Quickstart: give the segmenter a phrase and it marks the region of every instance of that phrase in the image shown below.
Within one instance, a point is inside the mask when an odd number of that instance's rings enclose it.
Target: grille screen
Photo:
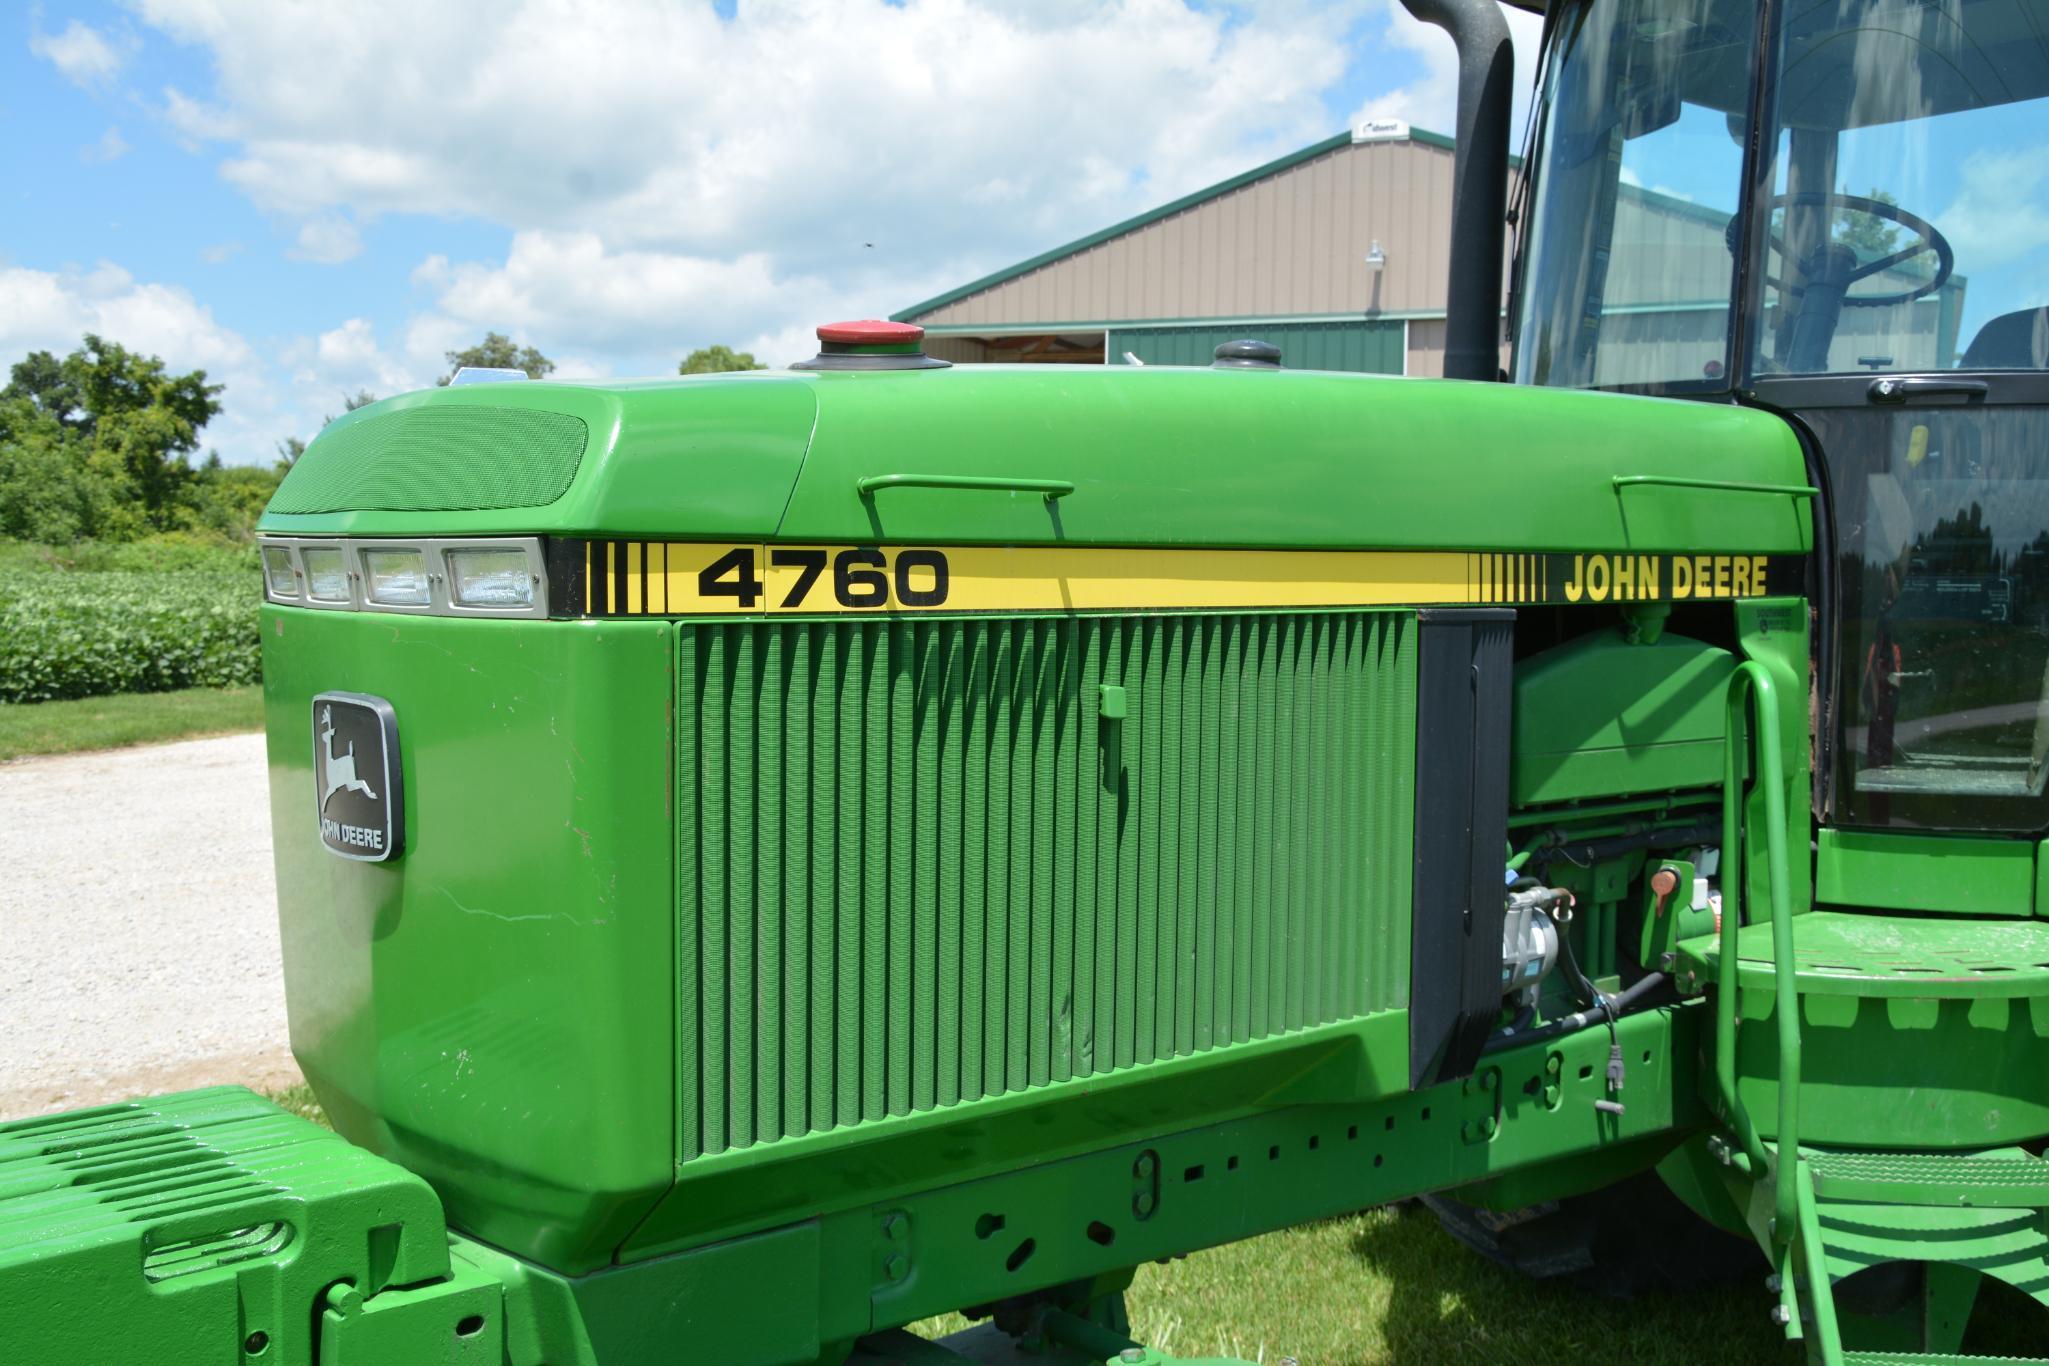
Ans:
[[[686,1158],[1099,1073],[1404,1005],[1407,993],[1416,670],[1414,618],[1390,612],[1295,615],[708,625],[682,627],[678,777],[683,1141]],[[1103,718],[1102,684],[1125,688],[1129,719]]]
[[[445,511],[532,507],[550,504],[567,490],[586,448],[586,423],[572,415],[537,410],[464,405],[405,409],[356,422],[315,440],[281,484],[267,511],[283,514],[370,510]]]

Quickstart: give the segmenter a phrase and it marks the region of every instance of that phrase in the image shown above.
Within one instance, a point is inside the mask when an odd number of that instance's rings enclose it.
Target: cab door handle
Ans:
[[[1948,396],[1960,397],[1968,401],[1984,399],[1989,393],[1989,384],[1982,380],[1929,377],[1886,377],[1872,381],[1867,390],[1868,401],[1875,403],[1901,404],[1925,397]]]

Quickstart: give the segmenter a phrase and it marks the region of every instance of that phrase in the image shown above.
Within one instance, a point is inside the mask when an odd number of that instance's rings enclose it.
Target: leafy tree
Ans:
[[[679,375],[759,370],[768,368],[757,361],[751,352],[736,352],[721,343],[694,350],[679,364]]]
[[[444,353],[452,369],[437,383],[445,385],[451,381],[456,371],[465,367],[473,367],[524,370],[531,379],[542,379],[555,368],[555,364],[532,346],[518,347],[508,336],[492,331],[487,333],[482,342],[469,348]]]
[[[1891,220],[1865,211],[1840,207],[1835,214],[1833,237],[1835,241],[1848,245],[1857,251],[1861,260],[1870,261],[1889,255],[1897,248],[1901,227]],[[1898,201],[1893,195],[1874,186],[1864,197],[1893,207]],[[1851,193],[1846,185],[1839,193],[1847,195]]]
[[[17,400],[26,402],[38,413],[47,415],[68,430],[81,430],[90,424],[84,408],[84,397],[73,377],[66,375],[64,364],[47,350],[32,353],[12,367],[9,385],[0,394],[0,401]]]
[[[222,386],[207,383],[204,370],[174,375],[160,358],[143,356],[89,333],[81,346],[60,361],[49,352],[35,352],[11,368],[9,384],[0,393],[0,532],[49,540],[91,536],[126,537],[183,526],[190,520],[198,471],[189,464],[202,428],[221,411]]]
[[[102,530],[119,496],[115,483],[88,466],[84,443],[55,417],[25,398],[0,398],[0,536],[49,544],[67,544]]]
[[[230,466],[219,463],[217,456],[202,468],[192,504],[189,525],[225,538],[240,539],[247,536],[275,492],[284,472],[281,468],[256,466]]]

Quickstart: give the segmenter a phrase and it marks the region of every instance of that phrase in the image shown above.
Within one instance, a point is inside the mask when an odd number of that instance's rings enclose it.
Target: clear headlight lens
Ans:
[[[426,606],[430,604],[429,585],[424,554],[418,549],[367,549],[362,552],[367,597],[371,602],[387,605]]]
[[[298,597],[298,592],[290,550],[283,547],[264,547],[263,558],[267,588],[272,596],[294,598]]]
[[[530,608],[534,600],[534,582],[525,552],[517,549],[452,549],[448,553],[451,598],[457,605],[482,608]]]
[[[330,602],[346,602],[350,596],[343,552],[338,547],[306,547],[300,551],[307,578],[308,595],[313,599]]]

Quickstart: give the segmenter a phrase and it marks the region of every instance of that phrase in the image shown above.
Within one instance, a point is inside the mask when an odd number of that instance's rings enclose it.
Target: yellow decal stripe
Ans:
[[[823,614],[923,611],[1002,613],[1319,608],[1449,604],[1564,604],[1756,597],[1800,591],[1800,558],[1751,555],[1530,554],[1497,552],[1307,551],[1021,547],[853,546],[593,540],[586,545],[584,607],[592,615]]]

